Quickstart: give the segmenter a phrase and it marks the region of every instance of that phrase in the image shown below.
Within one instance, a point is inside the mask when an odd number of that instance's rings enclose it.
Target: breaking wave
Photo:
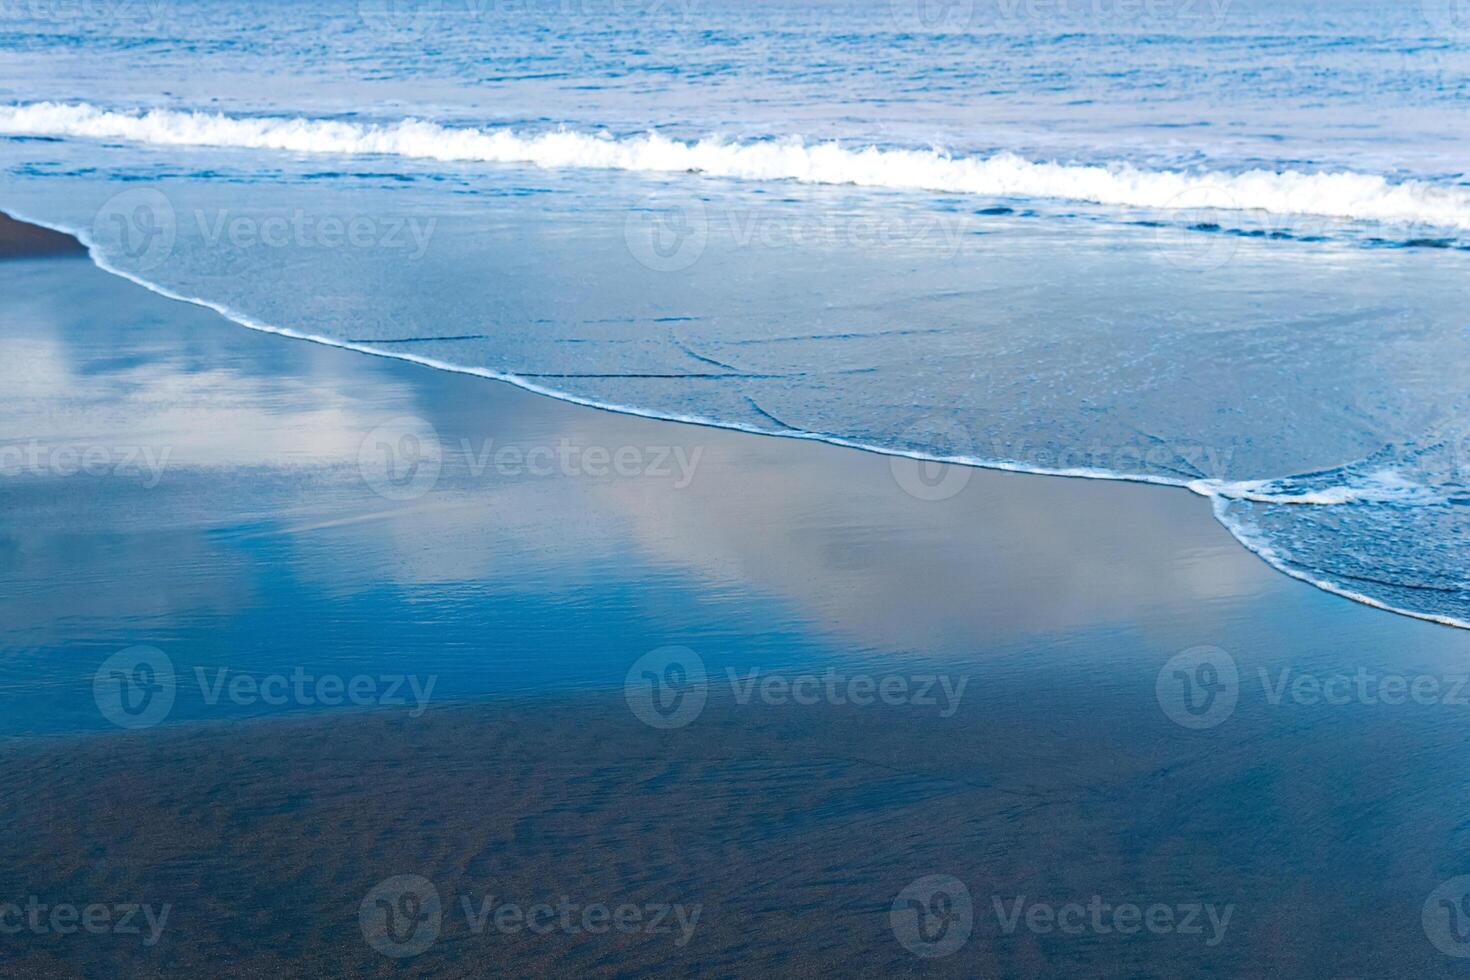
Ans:
[[[624,138],[565,130],[527,135],[510,129],[456,128],[416,119],[377,124],[297,117],[250,117],[176,110],[112,111],[84,103],[43,102],[0,107],[0,134],[128,140],[151,145],[228,147],[312,154],[375,155],[424,160],[528,164],[546,168],[579,168],[649,172],[691,172],[731,179],[768,180],[1060,200],[1152,209],[1257,211],[1470,230],[1470,188],[1418,180],[1393,181],[1379,175],[1346,171],[1314,173],[1256,170],[1237,173],[1140,169],[1128,163],[1082,164],[1030,161],[1007,151],[989,156],[955,156],[941,149],[855,148],[836,142],[807,142],[797,138],[740,143],[713,137],[687,143],[653,134]]]

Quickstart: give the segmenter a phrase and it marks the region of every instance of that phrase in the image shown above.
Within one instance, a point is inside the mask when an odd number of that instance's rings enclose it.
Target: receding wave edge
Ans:
[[[890,457],[1034,475],[1140,483],[1185,488],[1211,500],[1214,516],[1241,545],[1280,572],[1325,591],[1374,608],[1441,625],[1470,630],[1470,621],[1397,607],[1295,568],[1270,546],[1225,517],[1224,508],[1231,499],[1265,499],[1257,489],[1266,481],[1232,483],[1209,480],[1181,480],[1147,474],[1130,474],[1090,468],[1052,469],[1012,461],[963,456],[940,456],[857,441],[833,434],[789,429],[771,429],[733,421],[655,411],[629,405],[601,402],[540,385],[521,377],[486,368],[460,365],[409,353],[382,350],[373,346],[271,325],[207,299],[180,294],[110,264],[84,230],[39,219],[7,205],[5,212],[20,221],[72,235],[82,242],[96,267],[169,299],[202,307],[249,329],[446,371],[504,382],[527,391],[585,407],[639,417],[778,437],[813,441]],[[1298,502],[1289,497],[1277,502]]]

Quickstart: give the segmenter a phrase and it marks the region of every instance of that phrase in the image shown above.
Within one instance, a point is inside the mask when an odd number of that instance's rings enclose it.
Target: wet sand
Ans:
[[[50,256],[68,256],[81,257],[86,255],[86,251],[76,239],[67,234],[16,220],[0,211],[0,259],[27,258]]]
[[[499,384],[255,333],[76,263],[18,257],[0,265],[0,376],[12,397],[0,406],[0,476],[0,734],[0,902],[170,906],[160,937],[23,929],[0,940],[2,969],[15,976],[630,975],[1453,976],[1463,963],[1434,944],[1435,889],[1470,871],[1463,830],[1470,778],[1460,762],[1469,708],[1449,695],[1468,662],[1470,635],[1359,606],[1272,572],[1216,525],[1203,498],[1164,488],[937,468],[826,446],[638,419],[561,404]],[[149,728],[120,730],[93,684],[110,656],[141,645],[163,653],[176,675],[171,708]],[[258,685],[289,676],[435,679],[428,702],[356,708],[315,689],[272,705]],[[643,656],[675,643],[680,667],[703,666],[705,705],[659,728],[639,719]],[[1274,684],[1303,676],[1437,679],[1441,696],[1399,703],[1272,694]],[[1178,654],[1215,647],[1236,671],[1228,712],[1173,696]],[[463,909],[555,907],[623,909],[623,928],[476,926]],[[1170,908],[1171,928],[1047,927],[1047,912],[1094,899],[1110,907]],[[935,874],[957,882],[950,924],[905,934],[904,889]],[[388,943],[371,927],[381,906],[421,910],[425,881],[443,905],[435,927]],[[209,699],[221,669],[255,684]],[[413,875],[416,906],[380,883]],[[888,703],[871,693],[887,681],[905,689]]]

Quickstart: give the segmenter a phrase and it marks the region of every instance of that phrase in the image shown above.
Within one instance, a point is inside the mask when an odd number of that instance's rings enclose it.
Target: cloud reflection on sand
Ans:
[[[1275,577],[1210,521],[1205,502],[1182,492],[979,473],[951,500],[930,502],[904,494],[884,458],[819,445],[772,440],[580,409],[490,383],[252,333],[89,269],[44,265],[26,269],[26,302],[10,313],[0,348],[9,378],[26,396],[8,406],[7,430],[53,441],[144,441],[169,450],[167,473],[157,488],[77,477],[11,480],[4,537],[20,557],[10,572],[17,590],[39,594],[39,582],[124,576],[149,597],[149,618],[206,609],[219,613],[247,601],[259,572],[251,551],[265,547],[287,562],[295,587],[341,598],[392,583],[413,601],[488,601],[535,592],[570,604],[604,602],[610,582],[680,581],[716,604],[762,599],[771,628],[815,633],[848,651],[973,656],[982,644],[1136,619],[1140,607],[1197,615],[1211,603],[1239,601],[1275,584]],[[684,488],[673,478],[504,474],[493,465],[493,449],[559,445],[677,449],[698,462]],[[413,501],[384,500],[364,482],[358,460],[366,434],[395,415],[422,418],[437,435],[444,466],[431,492]],[[118,546],[104,570],[90,550],[62,547],[53,504],[66,500],[65,533],[103,540],[166,535],[172,558],[160,562],[141,547]],[[128,605],[106,588],[69,595],[64,618],[114,622]],[[62,609],[32,605],[19,621],[39,631],[33,643],[58,639]]]

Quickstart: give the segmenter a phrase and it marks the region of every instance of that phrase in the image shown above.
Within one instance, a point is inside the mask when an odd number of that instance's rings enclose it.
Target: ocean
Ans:
[[[1237,541],[1283,572],[1360,601],[1456,626],[1470,626],[1470,386],[1470,9],[1458,0],[868,0],[844,5],[693,0],[233,3],[14,0],[0,7],[0,210],[79,235],[103,268],[255,328],[502,380],[579,404],[916,457],[1039,473],[1178,485],[1205,496]],[[943,498],[943,483],[920,481],[916,494]]]

